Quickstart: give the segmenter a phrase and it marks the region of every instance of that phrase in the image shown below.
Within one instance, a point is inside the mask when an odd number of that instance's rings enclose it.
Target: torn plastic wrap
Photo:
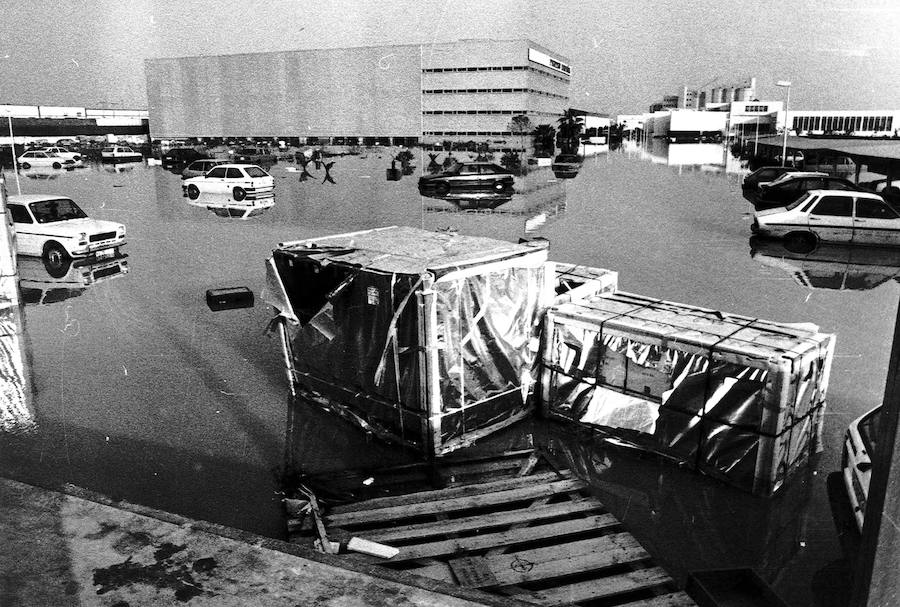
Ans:
[[[545,268],[546,244],[520,244],[405,228],[388,228],[285,245],[272,253],[266,300],[279,310],[287,342],[289,373],[306,398],[338,413],[377,435],[435,454],[445,453],[524,416],[534,379],[541,315],[552,299],[551,278]]]
[[[768,494],[778,489],[790,472],[803,464],[818,448],[834,339],[810,326],[786,325],[620,293],[604,297],[593,297],[554,307],[548,313],[545,327],[542,380],[542,405],[546,413],[600,428],[645,449],[666,455],[751,492]]]

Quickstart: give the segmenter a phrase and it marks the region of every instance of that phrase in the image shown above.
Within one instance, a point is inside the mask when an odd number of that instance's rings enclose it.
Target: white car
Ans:
[[[872,463],[879,434],[879,423],[881,411],[880,405],[853,421],[846,431],[842,455],[842,474],[844,483],[858,528],[862,531],[867,498],[871,476]]]
[[[127,146],[109,146],[101,149],[101,159],[105,161],[128,161],[143,160],[143,155],[140,153]]]
[[[802,249],[811,248],[818,242],[840,242],[881,246],[900,246],[900,215],[877,194],[857,191],[839,190],[811,190],[789,205],[755,212],[751,229],[753,233],[767,237],[784,238],[787,246],[795,246]]]
[[[115,222],[92,219],[69,198],[56,195],[17,195],[8,197],[7,205],[16,233],[17,253],[24,255],[43,256],[52,267],[63,267],[70,258],[86,258],[90,260],[112,257],[119,254],[119,248],[125,244],[126,229],[124,225]]]
[[[78,162],[81,158],[81,154],[77,152],[73,152],[63,147],[55,146],[53,147],[46,147],[41,150],[47,153],[59,156],[66,159],[70,159]]]
[[[221,194],[227,194],[236,201],[241,201],[245,199],[256,199],[274,196],[274,178],[257,165],[243,164],[224,164],[214,167],[205,175],[187,179],[182,182],[183,194],[192,200],[196,200],[202,193]]]
[[[57,169],[73,167],[76,165],[76,160],[69,159],[41,150],[33,150],[24,153],[17,158],[17,162],[21,168],[26,169],[33,167],[51,167]]]

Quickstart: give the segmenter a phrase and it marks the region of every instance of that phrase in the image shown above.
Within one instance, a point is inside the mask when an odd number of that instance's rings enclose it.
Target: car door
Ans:
[[[7,206],[13,222],[16,233],[16,249],[18,253],[28,255],[37,255],[41,254],[41,239],[36,233],[35,229],[36,225],[26,206],[9,202]]]
[[[226,187],[225,191],[231,192],[234,187],[237,186],[247,189],[245,188],[249,187],[248,181],[242,170],[236,167],[229,167],[226,171]]]
[[[462,187],[472,187],[478,185],[480,178],[479,167],[476,165],[463,165],[459,171],[458,176],[451,178],[451,181],[454,185]]]
[[[854,204],[854,197],[847,195],[823,195],[810,210],[808,216],[809,229],[822,241],[849,242],[853,240],[854,230],[853,212]]]
[[[900,245],[900,216],[896,211],[883,201],[870,198],[861,197],[856,199],[853,240],[855,242],[877,245]]]
[[[202,191],[217,193],[222,193],[228,191],[226,180],[226,167],[219,166],[214,168],[208,172],[202,181]]]

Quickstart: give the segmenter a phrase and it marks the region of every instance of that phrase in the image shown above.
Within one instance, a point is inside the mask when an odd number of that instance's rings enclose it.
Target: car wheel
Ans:
[[[44,265],[49,275],[53,278],[61,278],[67,273],[71,264],[71,258],[63,247],[58,242],[49,242],[44,246],[43,255]]]
[[[194,184],[190,184],[187,188],[187,192],[188,198],[192,200],[196,200],[200,196],[200,192],[198,187]]]
[[[809,232],[792,232],[785,236],[784,245],[788,251],[796,253],[808,253],[815,249],[816,245],[816,239],[815,235]]]
[[[62,167],[61,163],[57,162],[53,162],[52,164],[52,168],[56,169],[60,169]]]
[[[20,165],[22,169],[28,169],[32,166],[27,162],[24,162]]]
[[[233,188],[233,199],[236,201],[243,201],[246,197],[246,192],[242,187],[237,186]]]

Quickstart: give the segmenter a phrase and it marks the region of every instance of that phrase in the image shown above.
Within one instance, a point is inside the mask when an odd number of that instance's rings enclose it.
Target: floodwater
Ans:
[[[371,150],[358,157],[335,157],[328,182],[322,169],[301,180],[297,165],[277,163],[275,204],[260,215],[243,219],[189,201],[182,196],[179,176],[152,165],[94,165],[69,172],[19,172],[23,193],[57,193],[74,198],[90,216],[123,222],[128,228],[127,260],[105,265],[107,275],[88,285],[77,270],[54,279],[38,260],[22,258],[22,289],[27,301],[22,348],[31,370],[29,410],[2,424],[0,475],[40,484],[70,483],[134,502],[275,537],[284,536],[278,480],[287,449],[310,472],[400,463],[409,457],[322,413],[302,410],[288,430],[289,397],[278,338],[265,332],[273,311],[259,299],[264,283],[264,261],[279,242],[390,225],[403,225],[511,240],[540,236],[550,240],[550,259],[616,269],[621,290],[782,322],[811,322],[837,335],[824,432],[825,450],[812,467],[796,477],[773,499],[756,498],[652,457],[634,458],[541,423],[525,424],[513,432],[533,432],[549,451],[581,467],[611,510],[662,564],[683,578],[686,570],[754,566],[791,605],[831,605],[842,570],[842,555],[826,492],[826,476],[839,468],[842,433],[851,420],[881,402],[898,299],[900,258],[889,252],[835,248],[795,257],[778,246],[751,247],[749,204],[740,196],[743,168],[713,144],[651,145],[647,150],[627,141],[623,148],[588,157],[575,179],[556,179],[549,168],[537,168],[517,182],[514,196],[475,209],[471,203],[420,196],[415,183],[429,157],[420,154],[414,174],[387,181],[390,150]],[[212,312],[205,303],[206,289],[246,286],[257,296],[254,308]],[[8,191],[15,193],[15,178],[7,171]]]

